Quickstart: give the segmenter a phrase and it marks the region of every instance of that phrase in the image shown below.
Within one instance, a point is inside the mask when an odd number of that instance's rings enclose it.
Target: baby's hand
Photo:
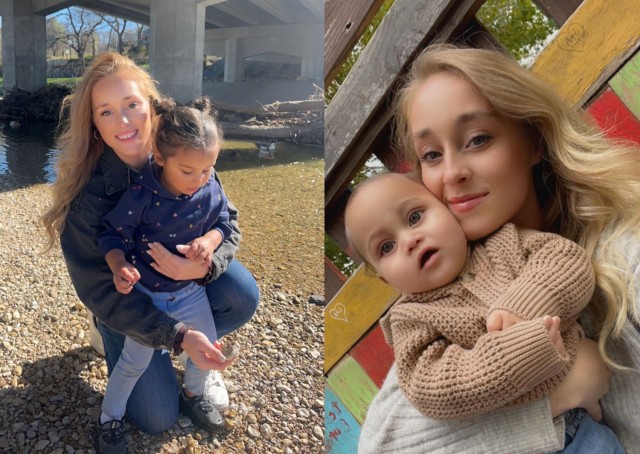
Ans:
[[[488,333],[499,331],[503,331],[512,326],[518,323],[523,321],[523,319],[509,311],[500,309],[496,309],[491,312],[487,318],[486,325]]]
[[[545,315],[543,318],[543,323],[548,332],[550,339],[557,351],[560,356],[566,357],[566,353],[561,335],[560,334],[560,318],[556,316]]]
[[[140,275],[138,271],[134,266],[127,262],[123,266],[118,269],[117,273],[115,273],[113,278],[117,291],[122,294],[126,294],[130,293],[132,289],[134,284],[140,279]]]

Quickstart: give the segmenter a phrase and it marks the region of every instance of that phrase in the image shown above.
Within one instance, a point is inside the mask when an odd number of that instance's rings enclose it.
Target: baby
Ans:
[[[508,405],[515,405],[538,399],[554,389],[572,366],[583,331],[576,321],[578,315],[590,300],[595,286],[594,272],[584,250],[574,243],[557,235],[517,228],[509,223],[487,238],[468,244],[461,227],[451,212],[421,184],[404,175],[386,174],[368,179],[358,186],[349,200],[345,213],[345,224],[348,238],[356,251],[381,279],[405,294],[380,322],[387,340],[394,349],[400,386],[407,397],[423,414],[436,419],[457,419],[479,414]],[[587,410],[600,420],[600,408],[596,400]]]

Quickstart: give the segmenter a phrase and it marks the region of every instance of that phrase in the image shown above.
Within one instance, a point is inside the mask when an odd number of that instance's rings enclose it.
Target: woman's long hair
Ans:
[[[61,233],[72,201],[89,181],[103,152],[103,142],[95,136],[97,130],[92,120],[92,92],[95,84],[106,76],[125,71],[134,76],[143,95],[148,99],[156,99],[160,97],[155,83],[149,74],[134,63],[131,59],[116,53],[106,53],[98,56],[86,72],[74,92],[63,100],[59,130],[61,131],[57,141],[57,148],[61,151],[57,163],[57,177],[52,186],[52,206],[43,216],[41,220],[48,236],[47,249],[51,248]]]
[[[640,229],[640,151],[637,147],[608,139],[588,120],[586,114],[577,111],[542,80],[508,56],[492,50],[461,48],[450,45],[440,44],[429,47],[416,59],[397,98],[396,121],[396,140],[418,170],[419,164],[407,119],[416,88],[430,75],[444,71],[460,76],[473,84],[501,115],[519,121],[539,144],[544,154],[542,162],[534,168],[534,181],[542,215],[542,228],[559,234],[583,246],[594,263],[597,280],[597,289],[590,305],[593,310],[595,327],[599,335],[599,349],[606,362],[617,367],[606,349],[607,339],[619,335],[629,316],[640,319],[634,303],[634,284],[624,252],[615,246],[626,235],[632,235]]]

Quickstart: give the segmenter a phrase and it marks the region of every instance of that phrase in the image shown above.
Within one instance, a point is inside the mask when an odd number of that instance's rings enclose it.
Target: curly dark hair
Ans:
[[[221,144],[224,136],[217,120],[217,113],[210,99],[206,97],[200,97],[185,105],[180,105],[170,98],[152,100],[152,106],[158,118],[156,132],[155,144],[160,154],[165,158],[172,156],[181,148],[186,148],[200,150],[206,152]]]

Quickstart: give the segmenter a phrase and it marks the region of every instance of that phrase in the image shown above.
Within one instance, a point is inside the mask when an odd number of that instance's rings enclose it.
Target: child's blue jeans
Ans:
[[[128,399],[140,376],[144,373],[152,359],[155,349],[140,344],[131,338],[126,337],[121,355],[111,373],[106,389],[102,405],[102,410],[105,422],[111,420],[119,420],[124,416]],[[139,291],[149,296],[157,308],[190,327],[205,334],[212,343],[216,340],[216,330],[209,301],[204,287],[192,282],[182,289],[176,292],[153,292],[139,284],[135,284],[135,291]],[[188,358],[185,369],[184,384],[187,390],[196,395],[203,395],[205,382],[209,371],[200,369]]]
[[[610,428],[603,424],[594,421],[588,413],[583,408],[576,408],[565,413],[565,448],[559,452],[567,454],[582,454],[587,453],[610,454],[624,454],[624,450],[620,444],[615,434]]]

